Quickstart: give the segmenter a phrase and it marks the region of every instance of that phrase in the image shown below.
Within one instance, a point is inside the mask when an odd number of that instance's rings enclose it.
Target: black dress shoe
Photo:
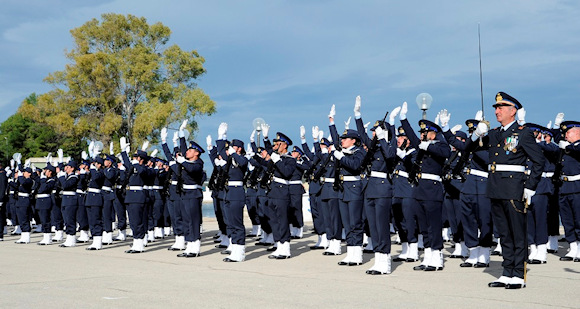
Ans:
[[[461,267],[474,267],[475,264],[474,264],[467,262],[463,262],[465,263],[461,263],[460,266]]]
[[[485,268],[489,267],[489,266],[488,262],[487,264],[485,263],[479,262],[475,264],[474,267],[475,268]]]
[[[322,255],[331,256],[335,256],[340,255],[333,252],[330,252],[326,251],[322,253],[324,254]]]
[[[72,246],[68,246],[63,243],[64,244],[60,244],[59,247],[67,248],[70,247],[74,247]]]
[[[450,258],[459,259],[460,258],[464,258],[464,256],[460,255],[450,255]]]
[[[310,246],[311,251],[312,250],[315,250],[326,249],[322,246]]]
[[[260,241],[255,244],[258,246],[270,246],[274,244],[270,243]]]
[[[249,238],[257,237],[257,235],[253,234],[248,234],[244,237]]]
[[[217,234],[211,237],[214,239],[217,239],[221,237],[221,236]]]
[[[392,259],[394,260],[392,261],[397,262],[403,262],[407,260],[406,258],[396,257]]]
[[[506,285],[505,283],[497,281],[492,282],[488,283],[488,287],[505,287]]]
[[[277,247],[272,247],[274,246],[267,248],[267,250],[268,252],[272,252],[277,250]]]
[[[181,249],[173,247],[169,247],[168,249],[167,247],[167,250],[172,251],[181,251],[186,249]]]
[[[223,245],[219,244],[221,245],[216,245],[215,248],[220,248],[224,249],[228,247],[228,246]]]
[[[374,253],[374,250],[366,249],[365,250],[364,248],[363,253]]]
[[[277,257],[277,255],[269,255],[268,258],[271,259],[276,259]]]
[[[524,288],[527,286],[524,284],[513,284],[509,283],[505,285],[505,289],[519,289]]]
[[[289,256],[283,255],[279,255],[274,257],[276,258],[274,259],[288,259],[291,257]]]
[[[544,261],[536,259],[533,259],[528,262],[530,264],[546,264],[546,261]]]
[[[291,239],[300,239],[303,237],[295,236],[291,236]]]
[[[340,261],[339,260],[338,265],[342,266],[346,266],[349,265],[349,262]]]
[[[376,270],[368,270],[367,269],[366,274],[373,275],[384,275],[388,273],[384,273]]]
[[[443,270],[443,267],[427,266],[424,269],[424,271],[439,271]]]
[[[362,265],[362,263],[356,262],[348,262],[348,266],[357,266]]]
[[[574,262],[580,262],[580,258],[574,258]],[[545,264],[545,261],[544,262]]]
[[[187,253],[185,257],[188,258],[192,258],[201,256],[200,255],[200,253]]]
[[[221,243],[221,240],[217,239],[213,239],[215,240],[212,242],[217,243]]]
[[[561,258],[560,256],[560,261],[573,261],[574,259],[574,258],[567,256],[562,256]]]
[[[404,261],[407,262],[417,262],[418,260],[419,259],[408,258]]]
[[[547,253],[557,253],[558,251],[559,250],[549,249],[548,248]]]
[[[420,271],[424,271],[426,267],[425,265],[419,265],[414,267],[413,266],[413,270]]]
[[[143,253],[143,251],[135,250],[131,249],[126,251],[125,252],[125,253],[132,254]]]
[[[223,255],[227,255],[231,254],[231,251],[229,250],[223,250],[225,251],[221,251],[222,256]]]
[[[492,251],[490,254],[493,256],[501,256],[501,253],[498,251]]]
[[[39,243],[41,242],[37,243],[37,245],[45,246],[50,244],[44,243]],[[0,239],[1,242],[3,240],[1,239]]]
[[[227,257],[222,260],[225,262],[240,262],[235,260],[228,258],[230,257]]]
[[[88,247],[84,249],[87,249],[85,250],[93,251],[100,250],[100,248],[90,247]]]
[[[184,253],[177,254],[176,256],[179,257],[187,257],[187,253],[184,252]]]

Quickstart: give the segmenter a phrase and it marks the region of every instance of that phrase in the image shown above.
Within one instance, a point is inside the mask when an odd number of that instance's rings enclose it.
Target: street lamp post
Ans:
[[[260,142],[261,128],[262,124],[264,124],[266,123],[264,119],[260,118],[255,118],[253,121],[253,128],[256,130],[257,134],[257,147],[260,147]]]
[[[427,117],[426,112],[430,107],[432,103],[433,99],[431,95],[427,93],[420,93],[416,98],[416,102],[418,106],[422,111],[422,119],[426,119]]]

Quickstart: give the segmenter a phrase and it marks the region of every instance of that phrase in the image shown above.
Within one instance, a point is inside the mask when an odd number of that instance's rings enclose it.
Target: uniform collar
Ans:
[[[515,122],[515,120],[511,122],[505,126],[502,126],[501,129],[503,131],[507,131]]]

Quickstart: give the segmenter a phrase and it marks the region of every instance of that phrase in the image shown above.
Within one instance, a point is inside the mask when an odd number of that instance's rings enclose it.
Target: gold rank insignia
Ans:
[[[278,135],[277,134],[276,139],[280,139],[280,135]]]
[[[468,128],[471,128],[475,125],[471,122],[468,122],[467,124]]]
[[[496,102],[503,100],[503,98],[499,92],[496,96]]]
[[[348,132],[346,128],[343,133],[343,135],[346,135]]]
[[[425,123],[421,123],[420,126],[420,128],[424,130],[425,128],[426,130],[426,124]]]
[[[561,128],[561,130],[566,130],[567,128],[567,126],[566,125],[562,125]]]
[[[405,132],[403,128],[401,128],[403,127],[399,128],[399,134],[404,134]]]
[[[377,120],[374,125],[376,127],[378,127],[380,124],[378,120]]]

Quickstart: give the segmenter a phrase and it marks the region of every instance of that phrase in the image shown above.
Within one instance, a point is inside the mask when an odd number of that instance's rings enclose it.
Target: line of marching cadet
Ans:
[[[202,186],[208,179],[219,229],[215,241],[227,256],[225,262],[242,262],[245,258],[246,232],[243,219],[245,206],[253,226],[250,236],[261,237],[256,245],[267,246],[271,259],[291,258],[290,240],[303,237],[302,195],[307,182],[314,227],[319,240],[310,249],[319,249],[327,256],[344,255],[342,242],[346,242],[346,254],[338,265],[355,266],[363,264],[363,252],[375,253],[374,263],[365,273],[375,275],[391,273],[391,261],[417,262],[423,250],[422,262],[413,269],[421,271],[443,270],[443,241],[453,240],[455,248],[449,257],[465,259],[461,267],[489,268],[490,255],[502,255],[501,237],[492,218],[492,208],[486,182],[491,173],[499,173],[508,178],[521,177],[521,185],[532,182],[529,175],[535,165],[542,163],[541,178],[530,192],[525,190],[527,226],[528,264],[545,264],[549,253],[557,253],[561,221],[570,248],[559,260],[580,262],[580,122],[565,121],[562,113],[557,115],[554,124],[543,126],[525,122],[525,111],[518,101],[501,92],[494,107],[505,106],[517,101],[517,121],[522,135],[515,133],[502,140],[501,153],[494,156],[515,154],[525,132],[531,131],[541,152],[541,160],[530,159],[527,167],[497,164],[487,148],[477,142],[484,134],[481,124],[489,127],[480,110],[474,118],[466,120],[467,132],[461,131],[461,124],[449,129],[450,113],[443,109],[434,121],[419,120],[419,135],[406,118],[407,104],[397,107],[368,129],[362,120],[360,96],[355,101],[354,114],[356,129],[350,129],[350,117],[343,133],[339,134],[334,122],[335,108],[331,107],[328,138],[317,126],[312,128],[313,146],[306,145],[306,128],[300,127],[301,147],[295,146],[287,135],[279,132],[269,140],[270,125],[264,124],[259,128],[265,146],[257,147],[254,130],[247,146],[239,139],[227,140],[227,123],[220,124],[215,145],[209,135],[205,149],[193,141],[186,141],[185,120],[173,137],[173,151],[168,148],[166,127],[161,130],[162,147],[166,160],[147,154],[148,142],[133,154],[125,137],[120,140],[121,154],[114,156],[112,142],[109,154],[104,154],[92,142],[81,161],[65,161],[62,149],[54,160],[48,155],[46,167],[38,170],[27,161],[22,165],[22,154],[15,154],[9,165],[0,171],[0,229],[6,234],[6,223],[16,226],[11,234],[21,234],[16,243],[29,244],[33,219],[44,236],[38,245],[59,243],[61,247],[73,247],[78,242],[91,242],[86,250],[99,250],[115,241],[126,241],[128,223],[134,239],[128,253],[144,253],[147,243],[174,234],[175,242],[168,250],[179,251],[178,257],[196,257],[201,254]],[[391,233],[395,229],[401,246],[401,254],[391,256]],[[212,175],[207,178],[201,156],[207,150],[213,168]]]

